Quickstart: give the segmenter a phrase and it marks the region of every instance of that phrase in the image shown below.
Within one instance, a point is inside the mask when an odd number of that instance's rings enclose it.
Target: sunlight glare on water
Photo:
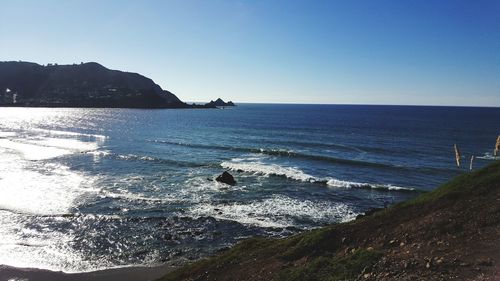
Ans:
[[[454,155],[450,155],[450,143],[460,142],[463,154],[478,153],[476,168],[488,164],[493,143],[497,135],[500,113],[498,109],[469,108],[314,105],[259,105],[243,104],[227,110],[160,110],[65,108],[0,108],[0,264],[76,272],[123,266],[155,265],[161,263],[175,264],[181,260],[202,258],[251,236],[282,237],[325,225],[348,221],[372,208],[379,208],[414,197],[422,190],[430,190],[463,171],[454,166]],[[228,186],[214,179],[224,171],[229,171],[238,183],[234,186]]]
[[[66,223],[64,216],[78,212],[78,205],[98,193],[98,189],[94,188],[94,177],[73,169],[58,159],[87,152],[96,151],[105,140],[105,136],[84,134],[68,131],[50,129],[79,118],[75,112],[64,109],[57,110],[42,108],[3,108],[0,112],[0,221],[1,225],[0,236],[0,264],[28,267],[36,267],[70,271],[76,269],[85,270],[84,258],[70,246],[74,238],[71,232],[52,229],[47,223]]]

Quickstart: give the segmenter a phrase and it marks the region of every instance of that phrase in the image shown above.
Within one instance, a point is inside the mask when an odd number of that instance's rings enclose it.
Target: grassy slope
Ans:
[[[500,251],[500,200],[500,161],[473,173],[461,175],[432,192],[423,194],[416,198],[351,222],[327,227],[306,232],[284,239],[253,238],[242,242],[230,249],[214,257],[199,261],[174,271],[159,280],[350,280],[359,279],[388,280],[449,279],[447,278],[473,279],[478,276],[494,274],[495,262]]]

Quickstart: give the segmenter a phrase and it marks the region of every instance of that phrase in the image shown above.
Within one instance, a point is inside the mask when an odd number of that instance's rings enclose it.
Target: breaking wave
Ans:
[[[298,181],[311,182],[315,181],[314,177],[296,168],[292,167],[285,167],[275,164],[265,164],[261,162],[234,162],[222,162],[221,165],[223,168],[235,171],[252,173],[257,174],[268,176],[281,176]]]
[[[315,161],[319,161],[338,164],[344,164],[353,166],[374,167],[385,169],[396,169],[400,170],[415,169],[413,168],[383,163],[341,158],[321,155],[311,154],[284,149],[251,148],[245,147],[238,147],[226,146],[212,145],[196,144],[163,140],[150,140],[151,142],[160,143],[194,148],[211,149],[240,152],[249,153],[262,154],[272,156],[295,158]],[[352,148],[355,150],[364,153],[364,151]],[[338,146],[346,148],[345,146],[339,145]]]
[[[354,219],[357,215],[349,205],[343,203],[333,202],[315,202],[308,200],[299,200],[281,195],[275,195],[273,197],[259,201],[248,203],[214,204],[207,203],[194,205],[189,211],[190,214],[196,217],[210,216],[222,220],[230,220],[238,222],[242,224],[260,227],[269,227],[276,228],[295,227],[300,226],[300,221],[309,220],[327,223],[346,222]]]
[[[295,167],[285,167],[275,164],[270,164],[259,162],[248,162],[236,161],[226,161],[221,163],[222,167],[233,171],[250,173],[267,176],[278,176],[287,178],[293,180],[318,184],[323,184],[331,187],[354,188],[358,188],[373,189],[391,191],[417,191],[413,188],[409,187],[403,187],[387,184],[376,184],[347,181],[331,178],[318,178],[306,173],[303,171]]]
[[[157,157],[141,155],[129,154],[124,155],[122,154],[111,154],[107,153],[106,156],[110,156],[121,160],[130,161],[144,161],[165,164],[173,165],[181,167],[203,167],[210,166],[210,164],[204,163],[184,161],[181,161],[168,159]]]
[[[478,159],[485,160],[495,160],[500,159],[500,157],[496,157],[492,154],[487,152],[486,154],[485,152],[483,156],[479,156],[475,157]]]

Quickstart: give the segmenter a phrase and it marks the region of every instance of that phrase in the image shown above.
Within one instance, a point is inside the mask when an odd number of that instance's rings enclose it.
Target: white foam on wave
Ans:
[[[146,196],[143,194],[139,194],[128,192],[115,192],[101,191],[100,196],[105,197],[107,197],[117,199],[124,199],[130,201],[136,201],[157,202],[164,202],[162,203],[174,201],[172,198],[164,197],[166,198],[161,198]]]
[[[482,156],[478,156],[476,157],[477,159],[488,160],[495,160],[500,159],[500,157],[496,157],[491,153],[487,152]]]
[[[162,203],[171,203],[190,202],[193,200],[184,200],[188,197],[192,197],[196,195],[194,191],[198,185],[187,185],[187,187],[181,186],[177,188],[169,188],[166,193],[162,185],[150,184],[151,179],[139,174],[131,174],[131,175],[119,178],[113,178],[112,182],[105,184],[98,183],[97,185],[101,186],[98,192],[97,196],[101,198],[110,198],[132,202],[134,201],[153,204]],[[137,191],[136,186],[141,184],[141,191]],[[189,186],[189,191],[185,189]]]
[[[328,179],[326,182],[327,185],[331,187],[350,188],[359,188],[376,189],[393,191],[412,191],[416,189],[409,187],[403,187],[397,186],[390,184],[380,184],[362,183],[358,182],[346,181],[335,179]]]
[[[371,185],[371,188],[378,189],[394,190],[399,191],[403,190],[410,191],[415,191],[415,188],[407,187],[402,187],[389,184],[387,185]]]
[[[297,226],[297,220],[310,220],[316,222],[323,222],[327,223],[344,222],[354,219],[357,215],[350,206],[344,203],[323,201],[315,202],[308,200],[299,200],[281,195],[277,195],[270,198],[259,201],[248,203],[216,204],[204,203],[195,205],[187,212],[196,217],[210,216],[217,219],[237,221],[242,224],[258,226],[259,227],[273,227],[280,228]]]
[[[173,193],[164,196],[168,197],[173,199],[171,201],[183,202],[187,202],[191,204],[196,204],[204,202],[210,202],[215,194],[218,194],[228,192],[245,192],[247,187],[244,185],[238,185],[229,187],[227,184],[221,183],[214,180],[210,180],[203,176],[193,176],[188,179],[177,188],[173,189]]]
[[[349,188],[367,188],[394,191],[409,190],[414,190],[414,188],[408,187],[402,187],[389,184],[375,184],[358,182],[341,180],[333,178],[318,178],[304,172],[296,167],[286,167],[275,164],[268,164],[254,158],[252,158],[252,161],[247,161],[250,159],[236,158],[230,161],[221,162],[222,167],[227,169],[268,176],[274,175],[275,176],[283,176],[290,179],[304,182],[315,183],[323,183],[330,187]]]
[[[129,155],[118,155],[118,158],[125,160],[133,160],[137,159],[138,160],[149,161],[153,161],[157,160],[153,157],[147,156],[140,156],[132,154],[127,154]]]
[[[292,179],[300,181],[315,181],[314,177],[310,175],[305,173],[299,169],[295,167],[285,167],[275,164],[267,164],[260,161],[250,162],[236,161],[226,161],[221,163],[221,166],[224,168],[236,171],[240,170],[246,172],[268,176],[272,175],[279,176],[283,176]]]
[[[367,185],[367,184],[360,183],[356,182],[346,181],[335,179],[328,179],[326,182],[327,185],[333,187],[351,188],[352,187],[361,187]]]
[[[95,150],[91,151],[87,151],[84,153],[92,155],[95,157],[103,157],[107,156],[111,154],[111,152],[107,150]]]
[[[281,149],[279,148],[275,149],[259,148],[259,150],[260,152],[265,154],[268,153],[274,153],[286,155],[287,154],[292,154],[296,152],[294,150],[286,149]]]

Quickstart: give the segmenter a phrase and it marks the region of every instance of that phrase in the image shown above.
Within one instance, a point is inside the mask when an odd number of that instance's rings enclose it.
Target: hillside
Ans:
[[[357,219],[351,222],[318,229],[279,240],[256,238],[245,241],[214,257],[197,262],[172,272],[159,280],[162,280],[360,280],[498,280],[500,264],[500,161],[490,166],[469,174],[462,175],[432,192],[424,194],[414,199]]]
[[[60,107],[119,107],[142,108],[178,108],[191,107],[181,101],[173,94],[164,90],[150,79],[139,74],[107,69],[103,66],[94,62],[70,65],[51,65],[43,66],[35,63],[25,62],[0,62],[0,106],[37,106]]]

